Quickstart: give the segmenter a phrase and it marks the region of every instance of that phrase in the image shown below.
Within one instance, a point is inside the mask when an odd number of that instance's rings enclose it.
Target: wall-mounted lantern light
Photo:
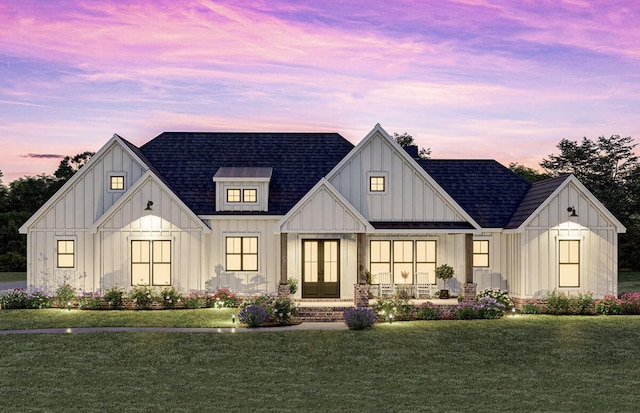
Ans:
[[[150,199],[147,203],[146,208],[143,210],[147,211],[151,211],[153,210],[152,207],[153,203]]]
[[[575,207],[571,206],[572,207],[567,208],[567,212],[570,212],[569,217],[578,217]]]

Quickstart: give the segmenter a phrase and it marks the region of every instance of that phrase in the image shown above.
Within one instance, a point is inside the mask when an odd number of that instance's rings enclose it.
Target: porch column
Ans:
[[[287,257],[288,235],[287,233],[280,233],[280,281],[278,287],[278,296],[283,297],[290,297],[290,288],[287,282],[288,277],[287,268]]]
[[[473,234],[465,234],[465,246],[464,250],[465,256],[465,264],[464,268],[465,276],[465,283],[462,289],[462,296],[463,302],[470,302],[475,301],[476,295],[476,289],[477,285],[473,281]]]
[[[356,283],[354,286],[354,303],[356,307],[369,307],[369,286],[367,283],[367,278],[366,273],[367,269],[366,264],[366,233],[356,233],[357,253],[357,278]]]

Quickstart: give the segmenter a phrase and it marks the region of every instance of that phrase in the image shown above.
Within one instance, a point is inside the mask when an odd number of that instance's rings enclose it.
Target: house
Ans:
[[[540,298],[549,291],[592,292],[596,298],[617,292],[617,235],[626,228],[571,174],[531,184],[493,160],[456,160],[418,159],[417,148],[402,148],[378,125],[355,146],[336,133],[164,133],[139,147],[116,135],[19,229],[28,239],[28,288],[51,291],[66,281],[80,291],[103,291],[117,285],[129,288],[134,285],[174,286],[182,292],[212,290],[223,286],[242,294],[287,292],[286,279],[297,278],[301,283],[295,299],[347,299],[366,304],[365,271],[371,271],[374,287],[384,282],[414,292],[417,281],[436,288],[435,267],[447,263],[455,269],[455,276],[446,287],[468,299],[478,290],[491,287],[508,291],[517,301]]]

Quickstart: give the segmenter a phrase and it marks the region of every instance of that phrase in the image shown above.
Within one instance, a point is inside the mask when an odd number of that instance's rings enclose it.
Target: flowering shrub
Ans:
[[[76,301],[76,295],[75,288],[71,287],[68,283],[64,283],[64,284],[58,287],[55,291],[55,296],[57,303],[59,307],[66,307],[70,303]]]
[[[183,298],[184,302],[186,308],[192,309],[203,308],[207,306],[208,295],[197,292],[192,292]]]
[[[576,295],[568,295],[563,292],[558,292],[554,290],[545,297],[545,312],[549,314],[559,315],[566,314],[595,314],[595,304],[591,293],[580,293]]]
[[[291,322],[293,317],[298,316],[298,311],[293,300],[283,297],[279,297],[272,302],[271,313],[271,320],[278,324],[287,324]]]
[[[434,304],[430,302],[425,303],[421,304],[416,307],[416,318],[419,320],[435,320],[440,319],[440,311]]]
[[[531,302],[530,302],[523,305],[520,311],[523,314],[540,314],[542,313],[542,309],[538,304]]]
[[[160,295],[164,308],[168,309],[172,309],[182,300],[182,295],[178,292],[174,286],[166,287],[161,291]]]
[[[372,309],[368,308],[358,307],[348,309],[344,313],[344,319],[349,329],[354,330],[360,330],[369,328],[374,325],[377,320],[377,315]]]
[[[623,311],[622,300],[617,298],[612,295],[605,295],[604,299],[596,300],[595,305],[595,310],[598,314],[609,315],[613,315],[622,314]]]
[[[110,309],[121,309],[123,306],[124,294],[124,290],[116,285],[105,293],[103,297],[104,301],[108,303]]]
[[[78,297],[78,301],[80,308],[85,309],[102,309],[103,296],[98,292],[86,292]]]
[[[297,292],[298,288],[298,282],[297,278],[288,278],[287,281],[288,286],[289,284],[290,294],[293,295]]]
[[[27,295],[26,300],[26,308],[32,309],[36,309],[49,308],[52,306],[52,297],[45,293],[39,291],[35,291],[32,293]]]
[[[640,292],[634,292],[632,293],[624,293],[620,295],[620,299],[622,308],[622,312],[625,314],[640,314]]]
[[[479,309],[477,305],[473,303],[462,303],[458,305],[457,304],[454,315],[455,319],[462,320],[466,320],[479,318]]]
[[[153,288],[149,286],[137,285],[129,292],[128,297],[132,302],[134,302],[137,309],[150,309],[153,303],[160,300]]]
[[[477,303],[478,313],[479,318],[492,319],[503,318],[505,309],[506,306],[502,303],[491,297],[486,296],[479,299]]]
[[[273,297],[263,294],[258,295],[250,297],[245,299],[241,305],[241,308],[251,305],[256,305],[261,306],[267,308],[272,307],[274,299]]]
[[[387,321],[391,322],[397,320],[410,320],[415,318],[414,313],[416,307],[409,305],[407,298],[380,298],[371,306],[376,313],[380,321]]]
[[[238,307],[239,300],[237,296],[228,289],[220,288],[216,292],[213,296],[209,296],[208,307],[219,308],[225,307],[230,308],[234,308]]]
[[[489,297],[495,299],[499,303],[503,304],[506,311],[514,307],[513,300],[509,296],[507,291],[503,291],[499,289],[494,289],[488,288],[481,291],[477,294],[477,301],[485,297]]]
[[[239,321],[246,324],[250,327],[256,327],[260,325],[269,321],[270,314],[265,307],[258,305],[248,305],[240,310],[238,317]]]
[[[26,303],[27,295],[25,291],[21,289],[13,289],[9,290],[0,291],[0,304],[3,309],[22,309],[26,308]]]

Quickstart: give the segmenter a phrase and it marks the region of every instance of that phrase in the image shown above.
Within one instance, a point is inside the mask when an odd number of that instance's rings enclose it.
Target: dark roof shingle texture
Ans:
[[[216,214],[215,207],[215,185],[212,179],[219,167],[274,167],[270,183],[269,204],[268,214],[283,215],[290,209],[353,148],[352,144],[340,135],[335,133],[219,133],[165,132],[140,147],[140,151],[170,187],[196,215]]]

